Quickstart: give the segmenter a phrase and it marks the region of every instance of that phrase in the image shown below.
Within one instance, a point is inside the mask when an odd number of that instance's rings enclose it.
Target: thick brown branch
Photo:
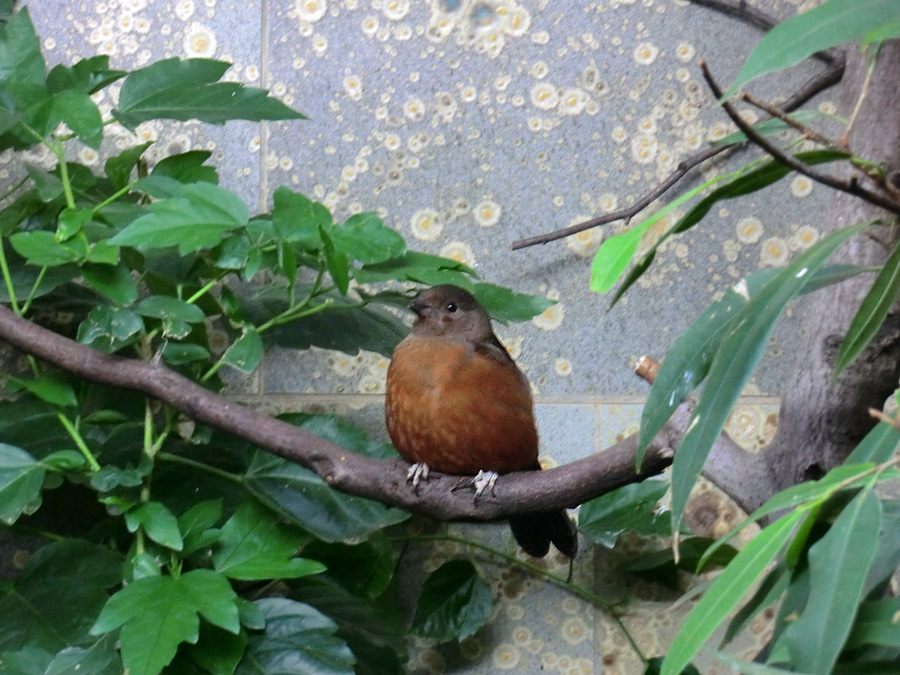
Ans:
[[[492,520],[523,512],[574,506],[606,492],[658,473],[668,466],[681,433],[673,424],[662,432],[648,450],[641,475],[634,472],[637,437],[628,437],[605,451],[552,470],[511,474],[501,477],[493,494],[482,496],[474,503],[471,491],[451,489],[458,478],[433,474],[416,495],[406,483],[407,464],[399,460],[375,460],[346,450],[297,427],[265,415],[213,393],[160,364],[107,355],[51,331],[18,316],[0,304],[0,340],[86,379],[142,393],[164,402],[188,417],[245,439],[277,455],[312,470],[338,490],[441,520]]]
[[[751,125],[741,118],[728,101],[722,101],[721,105],[729,117],[748,138],[752,142],[761,148],[775,159],[789,167],[815,181],[837,190],[857,197],[871,204],[882,208],[900,216],[900,204],[892,199],[869,190],[861,186],[853,179],[845,181],[828,174],[822,173],[783,151],[753,129]],[[701,67],[705,80],[716,98],[721,99],[722,91],[711,75],[705,63],[701,62]]]
[[[664,181],[653,188],[633,204],[627,208],[555,231],[515,241],[511,245],[511,250],[516,250],[561,239],[579,232],[620,220],[627,220],[635,216],[664,194],[693,169],[704,162],[726,151],[744,146],[747,142],[730,145],[716,145],[701,150],[680,162],[676,168]],[[787,112],[794,111],[815,95],[838,83],[842,76],[844,68],[843,58],[839,60],[827,70],[812,78],[797,92],[784,103],[782,109]]]

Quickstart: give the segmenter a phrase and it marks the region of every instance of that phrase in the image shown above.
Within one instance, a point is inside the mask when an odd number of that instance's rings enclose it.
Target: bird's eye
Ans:
[[[446,304],[446,308],[448,312],[452,313],[456,312],[458,308],[456,303],[451,301]]]

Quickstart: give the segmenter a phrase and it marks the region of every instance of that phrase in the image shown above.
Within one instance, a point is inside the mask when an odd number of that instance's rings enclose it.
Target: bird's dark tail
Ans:
[[[560,552],[573,559],[577,553],[578,545],[577,534],[573,523],[564,510],[520,515],[511,517],[510,524],[515,539],[525,552],[534,557],[543,557],[548,553],[551,542]]]

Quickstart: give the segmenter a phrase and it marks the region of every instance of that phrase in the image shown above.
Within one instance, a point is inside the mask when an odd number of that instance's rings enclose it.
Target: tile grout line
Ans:
[[[268,184],[267,166],[268,144],[268,123],[264,120],[260,120],[259,179],[258,209],[261,213],[266,211]],[[269,0],[261,0],[261,7],[260,74],[261,82],[264,88],[268,87],[269,73],[268,63],[269,59]],[[265,396],[266,369],[266,358],[264,353],[260,359],[258,375],[255,385],[257,397]]]

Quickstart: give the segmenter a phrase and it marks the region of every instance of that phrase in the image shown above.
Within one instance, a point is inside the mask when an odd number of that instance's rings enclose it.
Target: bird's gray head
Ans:
[[[413,334],[422,336],[445,337],[457,340],[477,343],[489,339],[493,333],[489,314],[468,291],[453,285],[440,285],[422,291],[419,295],[409,306],[416,315],[412,330]]]

